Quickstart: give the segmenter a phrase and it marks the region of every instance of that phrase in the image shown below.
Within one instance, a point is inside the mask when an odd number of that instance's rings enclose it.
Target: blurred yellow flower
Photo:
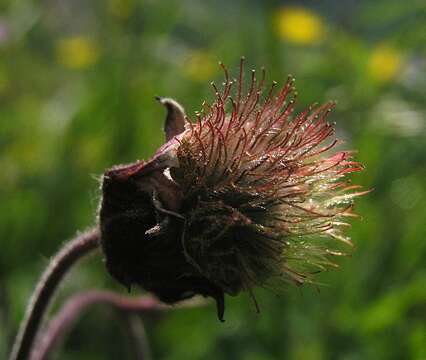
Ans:
[[[109,13],[116,17],[124,19],[128,18],[131,14],[133,10],[134,4],[133,0],[109,0],[108,3],[108,9]]]
[[[368,71],[373,78],[378,81],[383,82],[387,82],[393,79],[398,73],[401,68],[403,58],[401,53],[396,49],[386,45],[380,45],[372,51],[368,60]]]
[[[207,52],[202,50],[198,50],[191,53],[184,63],[184,73],[190,78],[196,81],[203,82],[212,78],[214,74],[217,70],[217,63],[213,59]]]
[[[316,14],[307,8],[294,6],[280,8],[275,16],[275,24],[276,30],[280,38],[284,40],[298,44],[311,44],[321,40],[324,36],[325,30],[325,26],[323,20]]]
[[[57,61],[69,69],[83,69],[91,66],[98,61],[100,53],[98,45],[92,40],[83,36],[77,36],[61,40],[57,45],[56,50]]]

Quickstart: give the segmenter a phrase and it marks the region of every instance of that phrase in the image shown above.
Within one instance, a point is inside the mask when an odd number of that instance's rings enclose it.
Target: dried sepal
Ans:
[[[156,98],[162,105],[166,107],[167,111],[167,115],[164,124],[164,129],[166,141],[168,141],[180,134],[185,130],[186,117],[185,112],[183,108],[179,103],[174,100],[170,98],[160,97],[157,96]]]

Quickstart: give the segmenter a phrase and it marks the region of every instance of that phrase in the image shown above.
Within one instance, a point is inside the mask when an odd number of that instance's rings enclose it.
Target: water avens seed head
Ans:
[[[279,278],[299,284],[313,281],[313,274],[334,265],[331,257],[344,254],[333,246],[332,238],[351,245],[343,231],[347,224],[345,218],[352,216],[353,200],[366,192],[346,182],[347,174],[361,170],[362,166],[351,159],[352,151],[332,152],[336,142],[333,125],[326,120],[335,103],[311,106],[298,114],[294,114],[295,99],[294,78],[290,76],[282,88],[277,90],[276,81],[267,88],[264,70],[259,81],[252,70],[246,86],[244,79],[244,62],[242,58],[238,80],[231,81],[227,69],[223,66],[225,78],[221,91],[212,83],[216,101],[211,105],[205,102],[193,121],[187,117],[182,106],[170,98],[157,98],[167,109],[165,128],[166,142],[148,162],[138,161],[129,165],[115,166],[104,173],[102,187],[103,196],[99,215],[102,235],[102,245],[108,269],[114,278],[129,287],[134,284],[154,293],[164,302],[173,303],[198,294],[216,299],[219,319],[223,320],[225,294],[235,295],[244,290],[251,294],[254,286],[264,286]]]

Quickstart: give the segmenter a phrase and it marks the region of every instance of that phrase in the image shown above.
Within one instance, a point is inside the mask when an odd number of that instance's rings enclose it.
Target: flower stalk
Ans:
[[[171,307],[162,304],[152,297],[145,296],[134,298],[120,295],[113,292],[107,291],[89,290],[73,296],[66,303],[55,317],[50,323],[31,355],[30,360],[47,360],[49,355],[55,346],[57,346],[74,324],[91,306],[98,305],[107,305],[127,315],[136,314],[140,314],[151,311],[165,310]],[[144,330],[139,325],[136,329],[139,333]],[[131,325],[136,326],[133,320]]]
[[[152,358],[151,349],[148,341],[147,336],[143,322],[139,315],[140,314],[135,314],[131,313],[133,314],[126,315],[126,320],[124,325],[127,327],[129,339],[133,347],[133,352],[135,356],[135,359],[144,360],[151,360]]]
[[[63,247],[52,259],[40,279],[28,304],[25,317],[21,324],[20,329],[13,346],[9,360],[28,360],[33,345],[42,321],[54,294],[61,281],[69,270],[79,259],[98,248],[100,237],[100,233],[98,227],[93,229],[79,235],[72,240],[66,243]]]

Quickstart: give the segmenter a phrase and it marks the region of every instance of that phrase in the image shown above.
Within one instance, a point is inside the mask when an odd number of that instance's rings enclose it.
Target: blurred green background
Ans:
[[[248,67],[266,66],[268,79],[283,82],[289,72],[296,77],[300,109],[313,101],[338,100],[338,105],[330,119],[337,122],[338,136],[346,141],[346,147],[358,150],[357,159],[367,166],[353,181],[375,191],[357,200],[357,210],[363,219],[354,221],[350,234],[357,246],[351,258],[340,259],[340,270],[327,272],[318,278],[325,286],[290,287],[278,295],[264,290],[255,291],[262,312],[258,315],[247,295],[229,298],[225,324],[218,321],[213,307],[176,311],[144,319],[154,359],[245,359],[249,360],[296,359],[426,359],[426,122],[425,118],[426,62],[426,4],[421,0],[242,1],[68,0],[0,0],[0,358],[5,358],[36,280],[50,257],[67,238],[95,223],[99,194],[99,177],[108,166],[150,157],[163,140],[162,125],[165,111],[154,99],[155,95],[170,96],[182,103],[192,116],[204,99],[213,99],[209,81],[221,82],[222,72],[217,63],[221,59],[235,75],[241,54],[246,56]],[[102,306],[89,312],[78,324],[61,349],[59,359],[133,359],[122,319]],[[99,257],[91,257],[70,275],[57,298],[61,302],[70,294],[93,287],[125,290],[111,282]]]

